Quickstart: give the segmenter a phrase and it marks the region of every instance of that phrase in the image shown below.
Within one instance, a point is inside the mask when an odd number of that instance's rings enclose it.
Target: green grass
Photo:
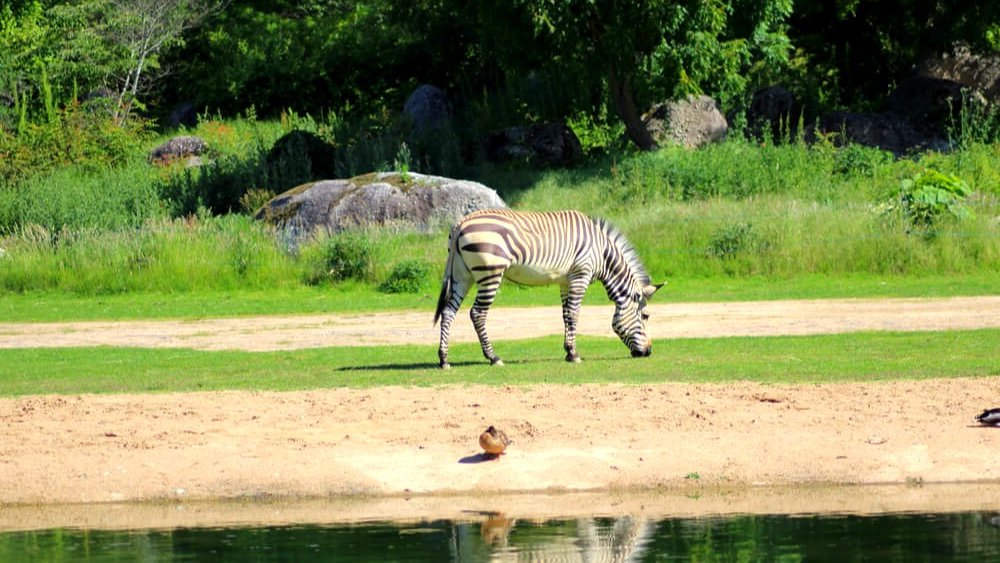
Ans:
[[[425,291],[414,294],[389,294],[376,291],[371,285],[350,282],[333,286],[219,290],[188,292],[137,292],[96,296],[54,292],[36,292],[4,295],[0,300],[0,319],[4,322],[53,322],[97,320],[156,319],[192,319],[257,315],[342,313],[402,310],[425,310],[430,320],[436,305],[439,282],[435,281]],[[792,278],[760,276],[745,278],[716,277],[696,278],[667,278],[668,285],[653,298],[655,303],[690,302],[761,301],[784,299],[865,298],[938,298],[965,295],[993,295],[1000,291],[995,274],[923,276],[803,276]],[[559,305],[558,289],[554,286],[534,288],[504,284],[496,301],[497,307],[516,306]],[[608,304],[603,288],[595,283],[588,292],[584,304]],[[463,313],[472,303],[471,295],[463,304]]]
[[[950,154],[927,153],[916,160],[894,160],[873,148],[794,144],[777,146],[734,140],[693,151],[672,147],[648,154],[624,154],[595,160],[569,170],[539,170],[484,165],[469,174],[498,190],[515,209],[544,210],[571,207],[611,220],[628,235],[655,281],[670,280],[671,300],[769,299],[787,297],[892,296],[993,293],[999,290],[987,281],[1000,275],[1000,145],[974,144]],[[29,303],[34,299],[64,301],[72,318],[133,317],[132,308],[156,317],[425,307],[426,294],[434,301],[446,252],[447,227],[422,232],[393,227],[368,229],[359,235],[370,243],[369,265],[358,269],[357,279],[338,281],[332,275],[337,236],[304,243],[293,248],[281,236],[243,215],[166,217],[175,204],[161,192],[162,183],[187,169],[152,170],[138,155],[122,168],[106,171],[61,169],[0,192],[0,310],[6,308],[10,319],[59,318]],[[967,199],[968,218],[941,218],[932,233],[914,231],[902,216],[884,212],[903,182],[930,168],[961,177],[975,193]],[[254,159],[293,124],[206,121],[197,129],[222,157]],[[386,297],[375,291],[406,260],[428,274],[415,283],[421,292]],[[549,303],[548,293],[507,291],[511,304]],[[210,191],[263,188],[253,182],[227,177],[225,186],[201,186]],[[270,304],[269,294],[291,298],[289,305]],[[215,307],[216,295],[234,297]],[[143,302],[165,303],[164,312]]]
[[[502,385],[689,382],[708,383],[748,380],[771,384],[994,376],[1000,375],[1000,329],[966,331],[889,333],[877,332],[816,336],[661,340],[656,343],[653,357],[633,360],[618,340],[592,337],[580,338],[581,365],[563,362],[560,336],[521,341],[502,340],[496,343],[497,352],[505,359],[505,367],[491,367],[483,360],[477,344],[459,344],[451,347],[453,369],[446,371],[436,368],[436,350],[429,346],[395,346],[368,348],[329,348],[262,353],[225,351],[211,352],[178,349],[90,348],[46,348],[5,350],[0,370],[0,396],[43,394],[177,392],[227,389],[284,391],[320,388],[463,384]]]

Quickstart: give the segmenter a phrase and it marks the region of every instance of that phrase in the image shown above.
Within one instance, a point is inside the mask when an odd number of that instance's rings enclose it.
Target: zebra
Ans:
[[[647,301],[663,284],[653,285],[635,250],[618,229],[601,219],[593,219],[579,211],[522,212],[505,209],[484,209],[465,216],[450,230],[449,252],[434,322],[441,322],[439,357],[441,368],[449,369],[448,350],[450,328],[461,303],[474,284],[478,287],[470,315],[485,357],[494,365],[504,365],[493,349],[486,330],[487,313],[504,278],[526,285],[559,284],[565,334],[564,345],[567,362],[580,362],[576,347],[576,329],[581,301],[588,287],[595,278],[603,282],[609,298],[616,305],[611,327],[635,357],[650,356],[652,344],[645,331]]]

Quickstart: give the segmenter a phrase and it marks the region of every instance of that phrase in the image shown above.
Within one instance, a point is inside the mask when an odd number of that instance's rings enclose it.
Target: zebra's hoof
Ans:
[[[496,359],[491,361],[491,365],[496,366],[503,366],[504,364],[502,360],[498,358]]]
[[[581,359],[579,355],[573,354],[568,354],[566,357],[566,361],[572,363],[580,363]]]
[[[444,362],[439,366],[444,370],[449,370],[451,367],[449,363],[445,362]]]

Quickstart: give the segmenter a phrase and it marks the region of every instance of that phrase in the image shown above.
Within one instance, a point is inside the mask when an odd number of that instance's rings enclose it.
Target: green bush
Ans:
[[[378,290],[385,293],[419,293],[423,288],[427,282],[429,271],[429,267],[423,262],[416,260],[403,260],[395,265],[393,269],[386,279],[378,286]]]
[[[0,188],[13,186],[28,179],[59,168],[75,166],[89,173],[98,173],[108,169],[122,166],[142,152],[142,147],[150,137],[149,123],[137,118],[122,126],[116,125],[108,114],[102,112],[90,111],[75,101],[62,108],[54,110],[54,117],[50,120],[24,124],[20,131],[8,130],[0,125]]]
[[[347,231],[323,238],[306,249],[307,260],[313,264],[307,275],[307,283],[314,285],[326,282],[336,282],[348,280],[370,281],[374,270],[374,248],[372,242],[366,235]]]
[[[902,181],[895,200],[888,206],[887,211],[901,213],[910,227],[928,232],[933,231],[943,217],[962,219],[968,217],[969,211],[965,204],[965,200],[971,193],[969,186],[957,176],[943,173],[933,169],[928,169]]]

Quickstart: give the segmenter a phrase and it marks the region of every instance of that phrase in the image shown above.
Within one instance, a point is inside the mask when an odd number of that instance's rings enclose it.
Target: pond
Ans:
[[[906,561],[1000,561],[1000,484],[968,485],[819,487],[575,493],[290,499],[248,499],[212,502],[121,503],[21,506],[0,504],[0,562],[13,561],[348,561]]]
[[[871,516],[820,515],[747,515],[723,517],[650,519],[630,517],[524,521],[495,514],[464,522],[442,520],[403,524],[388,522],[323,526],[318,525],[111,531],[63,529],[0,533],[0,561],[386,561],[415,562],[478,561],[857,561],[1000,561],[1000,516],[992,513],[950,513],[946,514],[894,514]]]

